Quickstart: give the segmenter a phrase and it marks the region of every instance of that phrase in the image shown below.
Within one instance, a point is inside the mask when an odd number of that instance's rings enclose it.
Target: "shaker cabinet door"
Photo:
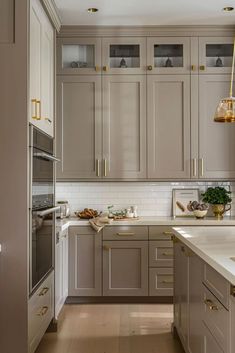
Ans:
[[[148,295],[148,241],[103,241],[103,296],[144,296]]]
[[[148,130],[147,134],[148,148],[148,178],[169,179],[190,178],[190,79],[189,75],[154,75],[148,77],[147,94],[148,92]]]
[[[214,117],[215,111],[221,98],[225,98],[229,95],[230,75],[201,75],[199,78],[199,177],[205,179],[229,179],[235,177],[235,159],[234,155],[235,147],[235,124],[230,124],[214,123]]]
[[[105,178],[140,179],[146,177],[146,78],[142,75],[112,75],[103,77],[103,152],[104,164],[103,175]]]
[[[57,148],[57,155],[61,160],[57,165],[57,179],[62,180],[70,180],[96,178],[97,180],[100,176],[101,144],[101,78],[97,76],[60,76],[57,81]]]

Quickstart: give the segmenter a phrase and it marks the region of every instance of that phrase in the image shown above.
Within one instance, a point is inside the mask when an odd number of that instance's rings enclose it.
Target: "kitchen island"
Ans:
[[[174,247],[174,328],[178,335],[186,353],[235,353],[235,341],[234,337],[235,325],[235,227],[215,227],[174,227],[173,230],[175,234],[173,239]]]

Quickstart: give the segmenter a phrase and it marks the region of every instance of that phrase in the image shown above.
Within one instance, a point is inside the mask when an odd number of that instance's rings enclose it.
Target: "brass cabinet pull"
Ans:
[[[105,178],[107,175],[107,160],[105,159],[103,161],[104,171],[103,172]]]
[[[44,287],[40,292],[38,295],[40,296],[44,296],[49,290],[49,288],[48,287]]]
[[[172,258],[173,254],[174,253],[167,252],[163,252],[162,255],[165,256],[171,256]]]
[[[200,65],[199,68],[201,71],[205,71],[205,65]]]
[[[37,312],[37,316],[44,316],[47,312],[49,308],[47,307],[49,306],[44,306]]]
[[[109,246],[105,245],[103,245],[103,249],[106,251],[107,251],[111,248]]]
[[[209,299],[205,299],[204,302],[209,309],[209,310],[218,311],[219,309],[217,305],[213,303],[213,301]]]
[[[39,107],[38,112],[38,119],[36,120],[41,120],[41,101],[39,100],[37,100],[36,103],[38,106]]]
[[[99,177],[100,175],[100,161],[98,158],[96,161],[96,176]]]
[[[99,66],[95,65],[95,70],[97,73],[100,69]]]
[[[37,105],[37,99],[31,99],[31,102],[33,106],[34,110],[34,114],[32,115],[32,119],[37,120],[38,120]]]
[[[149,71],[152,71],[153,68],[152,65],[148,65],[147,68]]]
[[[46,117],[46,118],[43,119],[45,120],[49,123],[51,124],[52,122],[52,120]]]
[[[195,157],[193,160],[193,177],[196,177],[197,175],[197,160]]]
[[[191,65],[191,69],[192,71],[196,71],[196,65]]]
[[[133,236],[136,234],[131,232],[127,232],[125,233],[116,233],[117,236]]]
[[[174,283],[173,280],[163,280],[162,283],[167,284],[173,284]]]
[[[107,72],[108,70],[108,66],[103,66],[103,71]]]
[[[200,176],[203,177],[204,175],[204,162],[203,158],[201,158],[199,159],[200,163]]]

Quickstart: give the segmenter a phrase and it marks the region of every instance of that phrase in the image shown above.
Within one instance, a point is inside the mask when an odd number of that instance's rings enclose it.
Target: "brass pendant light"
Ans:
[[[233,49],[232,66],[231,79],[230,86],[230,90],[229,97],[221,99],[218,105],[215,113],[214,120],[216,122],[226,123],[227,122],[235,122],[235,97],[233,97],[233,79],[234,73],[235,53],[235,37],[234,40]]]

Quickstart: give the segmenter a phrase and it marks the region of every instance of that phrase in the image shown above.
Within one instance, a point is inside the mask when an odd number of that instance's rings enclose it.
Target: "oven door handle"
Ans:
[[[46,153],[41,152],[37,152],[32,154],[34,155],[32,156],[42,158],[48,160],[56,162],[60,162],[60,159],[52,155],[50,155]]]
[[[58,210],[60,210],[60,206],[55,206],[57,207],[54,207],[44,210],[39,213],[38,214],[39,217],[42,217],[48,214],[56,212]]]

